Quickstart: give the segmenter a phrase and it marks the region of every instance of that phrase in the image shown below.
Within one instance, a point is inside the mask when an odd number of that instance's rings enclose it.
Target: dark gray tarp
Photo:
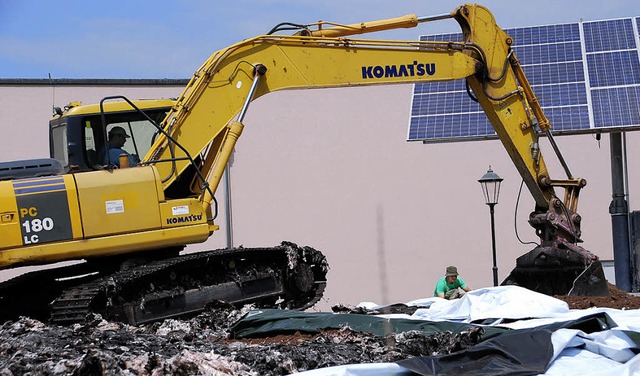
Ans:
[[[307,333],[317,333],[323,330],[348,327],[355,331],[371,333],[378,336],[415,330],[428,334],[434,332],[449,331],[453,333],[459,333],[479,325],[451,322],[438,322],[400,318],[387,319],[382,317],[356,314],[341,314],[305,312],[271,309],[264,309],[250,312],[230,328],[230,334],[235,338],[261,337],[279,334],[300,332]],[[488,327],[483,327],[485,331],[484,339],[509,331],[509,329]]]
[[[400,365],[420,375],[536,375],[545,372],[550,363],[553,352],[553,346],[551,342],[551,336],[554,331],[563,328],[580,330],[588,334],[611,329],[618,325],[605,313],[597,313],[574,320],[554,323],[527,329],[513,330],[503,333],[478,344],[471,348],[447,355],[416,357],[396,362]],[[637,332],[624,331],[635,344],[640,348],[640,336]]]
[[[435,332],[448,331],[456,334],[474,327],[482,327],[484,331],[481,339],[484,341],[502,334],[516,331],[511,329],[447,321],[435,321],[417,320],[405,318],[394,318],[390,319],[374,316],[355,314],[340,314],[316,312],[304,312],[288,310],[266,309],[251,311],[230,328],[231,337],[238,338],[265,337],[278,334],[299,332],[308,333],[317,333],[323,330],[348,327],[355,331],[365,332],[380,336],[388,334],[416,330],[427,334]],[[537,327],[533,329],[522,329],[518,331],[525,331],[547,329],[552,331],[562,328],[578,329],[588,333],[611,329],[618,325],[605,313],[596,313],[578,319],[564,322],[557,322]]]
[[[507,333],[480,343],[469,349],[446,355],[416,357],[396,362],[400,365],[420,375],[533,375],[544,373],[553,355],[553,346],[551,340],[552,330],[537,330],[535,331],[515,331]]]

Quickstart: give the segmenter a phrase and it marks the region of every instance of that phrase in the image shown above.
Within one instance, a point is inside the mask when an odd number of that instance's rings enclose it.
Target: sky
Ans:
[[[172,78],[190,78],[194,71],[214,52],[241,40],[267,33],[272,27],[281,22],[304,24],[320,20],[342,23],[354,23],[396,17],[407,14],[427,16],[449,13],[464,2],[447,0],[325,0],[321,1],[279,0],[134,0],[86,1],[56,0],[0,0],[0,78],[81,78],[147,78],[151,79]],[[640,16],[640,0],[509,0],[485,0],[482,4],[491,10],[501,28],[578,22],[635,16]],[[444,20],[420,25],[415,28],[366,35],[382,39],[418,39],[419,35],[460,31],[454,20]]]

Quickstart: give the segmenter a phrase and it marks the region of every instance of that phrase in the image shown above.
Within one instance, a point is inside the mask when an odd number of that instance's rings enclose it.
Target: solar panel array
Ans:
[[[552,25],[515,28],[505,30],[514,40],[513,48],[552,126],[553,134],[592,133],[617,129],[640,129],[640,17]],[[443,82],[421,83],[414,85],[408,140],[413,141],[438,142],[495,138],[495,132],[479,105],[468,97],[464,80]],[[420,40],[437,41],[462,41],[461,33],[422,36]]]

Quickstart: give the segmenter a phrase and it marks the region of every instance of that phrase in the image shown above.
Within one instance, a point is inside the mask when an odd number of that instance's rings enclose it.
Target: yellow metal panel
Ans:
[[[64,181],[66,186],[68,205],[73,239],[81,239],[83,236],[83,230],[82,225],[81,214],[78,199],[78,193],[76,188],[75,181],[73,175],[64,175]]]
[[[18,210],[13,187],[11,181],[0,181],[0,248],[13,247],[22,245],[22,238],[20,225],[18,217]]]
[[[164,203],[160,204],[160,211],[162,228],[190,226],[189,225],[206,223],[207,219],[205,213],[203,213],[203,208],[202,203],[197,199],[191,198],[189,199],[183,199],[171,200]]]
[[[133,251],[141,251],[206,241],[209,235],[209,227],[206,223],[180,228],[156,230],[81,240],[53,243],[39,244],[25,247],[10,249],[0,252],[0,268],[12,266],[43,264],[68,260],[73,260],[122,254],[127,254]]]
[[[136,167],[110,171],[106,170],[75,174],[85,238],[156,229],[161,228],[159,209],[158,187],[161,183],[157,179],[154,167]]]
[[[82,105],[72,106],[65,112],[63,116],[81,115],[90,114],[100,114],[101,112],[99,104],[91,104],[87,105]],[[139,109],[143,110],[151,108],[170,107],[175,103],[175,101],[166,99],[158,100],[134,100],[133,102]],[[103,103],[104,111],[108,113],[111,112],[134,111],[130,104],[124,101],[111,101]],[[60,117],[57,114],[54,118]]]

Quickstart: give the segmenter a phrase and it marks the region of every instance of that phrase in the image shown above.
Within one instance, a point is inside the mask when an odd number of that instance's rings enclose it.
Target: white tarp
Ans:
[[[409,302],[408,305],[420,306],[423,301],[431,301],[428,309],[419,309],[412,317],[433,321],[449,321],[472,322],[480,320],[501,318],[506,319],[535,318],[546,318],[569,312],[568,305],[564,302],[549,296],[537,293],[527,289],[515,286],[498,286],[500,287],[485,288],[471,291],[458,300],[447,300],[440,298],[433,298]]]
[[[640,355],[636,355],[630,348],[635,348],[635,344],[622,331],[615,329],[593,333],[589,335],[577,330],[561,329],[553,333],[552,340],[554,351],[554,357],[545,375],[559,375],[578,374],[582,376],[591,375],[633,375],[633,372],[640,372]]]

